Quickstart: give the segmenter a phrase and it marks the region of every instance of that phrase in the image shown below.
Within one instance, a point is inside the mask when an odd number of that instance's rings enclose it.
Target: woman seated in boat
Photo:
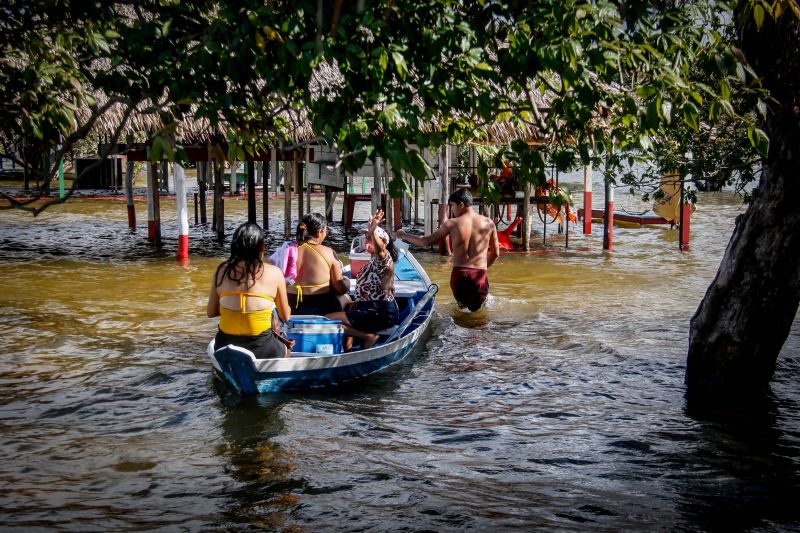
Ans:
[[[350,280],[342,275],[342,265],[335,253],[331,248],[322,244],[328,232],[326,219],[319,213],[311,213],[304,216],[298,226],[296,235],[298,247],[296,262],[296,276],[293,284],[288,284],[287,289],[290,305],[295,315],[324,315],[344,309],[341,299],[348,300],[345,295],[349,292]]]
[[[293,342],[281,338],[274,330],[272,320],[274,307],[282,321],[287,321],[291,316],[283,274],[280,269],[262,261],[265,248],[263,230],[256,223],[245,223],[237,228],[232,237],[230,258],[218,266],[215,272],[208,298],[207,313],[209,317],[220,316],[219,330],[215,338],[215,347],[219,348],[231,344],[250,350],[259,359],[286,357],[290,356],[290,347]]]
[[[352,346],[353,337],[359,338],[363,349],[371,347],[378,339],[376,332],[399,324],[399,309],[394,296],[394,266],[398,256],[398,251],[388,233],[379,226],[384,217],[383,209],[378,209],[374,215],[370,216],[365,241],[367,250],[370,254],[370,261],[358,272],[355,298],[346,311],[328,314],[328,318],[342,321],[346,337],[345,348],[349,350]]]

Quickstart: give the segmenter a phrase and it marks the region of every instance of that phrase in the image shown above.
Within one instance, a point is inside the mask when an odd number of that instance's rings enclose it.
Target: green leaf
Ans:
[[[389,195],[393,198],[397,198],[401,197],[405,194],[412,195],[413,193],[410,188],[408,183],[405,180],[398,176],[394,176],[388,185]]]
[[[752,127],[748,127],[748,137],[752,145],[762,157],[767,157],[769,150],[770,141],[765,132],[760,129]]]
[[[392,58],[394,62],[399,76],[404,80],[408,73],[408,69],[403,55],[399,52],[392,52]]]
[[[428,176],[428,167],[427,163],[420,153],[415,150],[407,153],[407,157],[409,170],[415,179],[422,181],[426,180]]]
[[[659,108],[659,113],[662,119],[666,124],[670,124],[671,122],[672,103],[666,100],[663,100]]]
[[[757,4],[754,6],[753,13],[754,20],[756,23],[757,29],[761,29],[764,21],[765,13],[764,9],[761,5]]]

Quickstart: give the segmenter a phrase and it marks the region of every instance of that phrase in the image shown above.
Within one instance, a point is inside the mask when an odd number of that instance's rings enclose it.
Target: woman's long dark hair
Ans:
[[[296,236],[296,240],[299,245],[304,243],[310,238],[316,237],[323,228],[327,225],[327,221],[325,217],[318,213],[308,213],[303,217],[298,225]]]
[[[399,251],[395,245],[395,238],[390,237],[388,242],[386,248],[389,253],[391,257],[393,262],[396,263],[398,259],[399,255]]]
[[[263,267],[261,256],[264,244],[264,232],[258,224],[252,223],[245,223],[237,228],[232,236],[230,258],[217,268],[216,286],[220,286],[225,277],[239,284],[245,283],[245,290],[254,284],[257,274]],[[223,269],[222,276],[219,276],[219,269]]]

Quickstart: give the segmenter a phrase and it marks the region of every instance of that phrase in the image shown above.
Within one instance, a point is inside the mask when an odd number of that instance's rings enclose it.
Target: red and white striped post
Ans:
[[[188,260],[188,256],[189,230],[184,169],[180,164],[174,162],[173,169],[173,173],[175,186],[177,218],[179,226],[179,230],[177,252],[177,261],[184,262]]]
[[[583,232],[586,236],[591,234],[592,215],[592,173],[590,165],[584,165],[584,211]]]
[[[685,185],[683,180],[681,179],[680,196],[679,229],[679,249],[686,252],[689,248],[690,234],[690,221],[692,204],[685,201]]]
[[[604,229],[603,249],[608,250],[612,250],[613,238],[614,204],[614,189],[609,181],[606,181],[605,186],[605,193],[606,199],[605,206]]]

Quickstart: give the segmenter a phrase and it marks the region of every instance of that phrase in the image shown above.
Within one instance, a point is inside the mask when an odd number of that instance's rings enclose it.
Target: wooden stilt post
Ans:
[[[64,171],[63,156],[58,163],[58,177],[59,193],[59,197],[62,198],[65,196]]]
[[[200,223],[205,224],[207,223],[207,204],[206,199],[209,181],[208,178],[210,173],[209,170],[210,165],[206,162],[198,162],[198,193],[200,217]]]
[[[440,185],[441,189],[439,205],[439,227],[446,222],[449,217],[449,207],[448,200],[450,193],[449,186],[450,148],[450,144],[445,144],[440,153],[440,177],[441,181]],[[451,252],[449,238],[446,238],[439,242],[439,254],[450,256]]]
[[[380,205],[380,199],[381,189],[380,191],[381,177],[380,166],[378,162],[378,158],[376,156],[373,160],[373,186],[371,198],[371,213],[374,213]]]
[[[224,159],[214,160],[214,226],[217,236],[218,242],[223,242],[225,234],[224,223],[224,200],[223,196],[224,188],[223,178],[224,168]]]
[[[270,188],[268,186],[268,178],[265,170],[262,188],[262,229],[267,232],[269,228],[269,204],[268,200]],[[277,173],[275,165],[270,164],[270,172],[269,179],[275,182]],[[270,148],[271,156],[271,160],[276,157],[274,148]]]
[[[125,186],[126,203],[129,228],[131,230],[136,230],[136,220],[135,207],[133,195],[133,182],[134,162],[129,160],[128,160],[126,165]]]
[[[592,215],[592,173],[591,166],[585,164],[584,169],[584,209],[583,232],[586,236],[591,234]]]
[[[303,183],[306,188],[306,198],[307,200],[306,205],[305,212],[308,213],[312,212],[311,195],[311,185],[308,181],[308,175],[310,163],[310,147],[307,146],[305,149],[303,175]]]
[[[295,190],[297,194],[298,214],[298,221],[301,220],[304,215],[304,202],[303,179],[303,175],[299,153],[296,149],[292,153],[293,170],[295,181]]]
[[[386,227],[389,232],[392,232],[395,224],[395,219],[396,215],[394,207],[394,199],[390,196],[389,191],[388,182],[390,179],[389,162],[385,158],[383,161],[383,174],[386,186],[384,188],[387,200],[386,202],[385,223]]]
[[[526,181],[523,186],[524,188],[524,198],[522,218],[523,218],[521,232],[522,233],[523,247],[524,251],[530,251],[530,235],[531,221],[530,212],[531,190],[531,183]]]
[[[153,204],[153,241],[155,245],[160,247],[162,245],[161,230],[160,201],[160,193],[158,185],[158,181],[159,177],[158,172],[158,165],[154,165],[154,171],[153,176],[154,186],[151,191]]]
[[[177,251],[176,259],[180,262],[188,262],[189,230],[185,181],[185,175],[184,168],[180,165],[174,162],[173,167],[174,184],[175,188],[177,220],[179,228]]]
[[[245,162],[247,181],[247,193],[248,215],[248,222],[255,223],[257,222],[256,204],[255,162]]]
[[[604,225],[603,249],[608,250],[612,250],[613,241],[614,199],[614,189],[609,181],[606,178],[605,187],[605,202]]]
[[[229,192],[231,196],[239,194],[239,185],[237,177],[237,173],[238,161],[233,160],[229,162],[230,169],[229,167]]]
[[[409,179],[413,180],[414,189],[413,202],[413,222],[415,225],[419,223],[419,181],[413,176]]]
[[[291,235],[291,199],[292,194],[291,194],[293,175],[293,166],[291,161],[284,161],[284,235],[286,239],[289,239]]]
[[[271,182],[270,187],[273,193],[277,193],[279,189],[279,169],[277,159],[277,147],[273,147],[271,150],[271,175],[270,173]]]

